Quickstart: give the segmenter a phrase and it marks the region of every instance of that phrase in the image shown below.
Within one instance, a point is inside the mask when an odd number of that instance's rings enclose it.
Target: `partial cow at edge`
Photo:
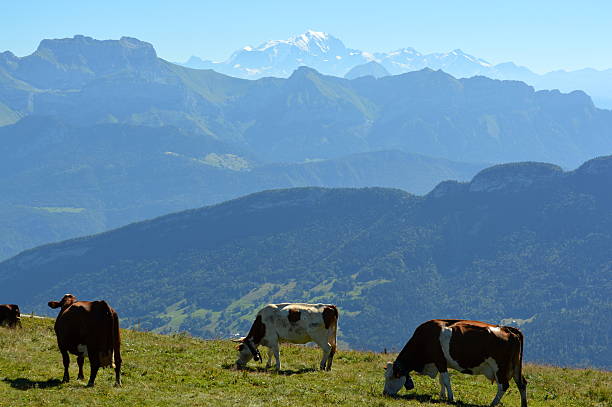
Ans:
[[[272,353],[275,357],[277,370],[281,369],[279,342],[286,342],[300,344],[314,342],[322,348],[323,354],[319,369],[331,370],[336,347],[336,341],[338,314],[336,305],[326,304],[285,303],[281,304],[269,304],[260,310],[246,337],[239,339],[237,367],[244,367],[251,359],[261,362],[262,358],[258,348],[262,344],[270,349],[266,368],[271,367]]]
[[[88,386],[93,386],[99,367],[115,367],[115,386],[121,386],[121,380],[120,376],[121,366],[119,321],[117,313],[104,301],[77,301],[76,297],[71,294],[65,294],[60,301],[49,301],[48,306],[54,309],[61,308],[55,322],[54,327],[63,361],[64,370],[63,383],[69,382],[69,352],[77,356],[77,364],[79,369],[78,380],[84,380],[83,370],[84,356],[89,357],[91,370]]]
[[[6,325],[10,328],[14,328],[17,326],[21,326],[20,310],[17,304],[0,304],[0,326]]]
[[[388,362],[385,371],[385,384],[383,393],[387,395],[396,395],[403,385],[408,390],[414,389],[414,385],[409,373],[413,371],[434,378],[439,372],[440,397],[445,398],[445,389],[450,402],[454,399],[448,372],[448,368],[452,368],[462,373],[483,375],[493,382],[498,382],[498,391],[490,406],[496,406],[508,388],[510,379],[513,378],[521,394],[521,407],[527,407],[526,388],[528,384],[522,374],[523,336],[518,328],[494,325],[477,321],[455,320],[431,320],[419,325],[394,362]]]

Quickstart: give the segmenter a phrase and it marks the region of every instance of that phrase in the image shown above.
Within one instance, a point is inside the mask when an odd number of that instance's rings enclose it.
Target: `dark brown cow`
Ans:
[[[18,305],[14,304],[0,304],[0,326],[6,324],[8,327],[13,328],[17,326],[17,325],[21,326],[20,311]]]
[[[110,366],[115,367],[115,386],[121,386],[120,370],[122,361],[120,353],[120,341],[119,322],[117,314],[105,301],[77,301],[76,297],[71,294],[65,294],[60,302],[51,301],[47,304],[52,308],[62,308],[55,322],[55,330],[60,351],[62,355],[64,368],[63,382],[69,382],[69,352],[76,355],[79,369],[78,380],[84,379],[83,370],[84,357],[89,356],[91,371],[88,386],[93,386],[99,368]]]
[[[432,320],[419,325],[394,362],[388,362],[385,372],[385,381],[384,394],[394,395],[404,386],[409,390],[415,387],[409,374],[411,370],[434,378],[440,372],[439,382],[441,386],[440,397],[445,398],[445,389],[449,400],[453,402],[453,397],[448,368],[452,368],[466,374],[480,374],[498,383],[498,391],[490,406],[496,406],[509,386],[510,378],[514,379],[520,392],[522,407],[527,407],[526,388],[527,382],[522,374],[523,335],[517,328],[493,325],[477,321],[455,320]]]

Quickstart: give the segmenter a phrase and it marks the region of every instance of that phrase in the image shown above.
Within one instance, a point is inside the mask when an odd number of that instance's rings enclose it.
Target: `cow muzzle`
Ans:
[[[258,349],[256,348],[255,347],[250,339],[249,339],[244,342],[253,356],[254,360],[260,362],[262,361],[262,358],[260,353]]]

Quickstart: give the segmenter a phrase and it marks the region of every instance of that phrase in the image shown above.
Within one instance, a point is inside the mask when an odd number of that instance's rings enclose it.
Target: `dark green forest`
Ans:
[[[215,205],[168,215],[97,235],[34,248],[0,264],[0,299],[20,304],[23,312],[46,312],[46,302],[70,292],[83,299],[105,298],[119,311],[123,325],[164,332],[185,331],[204,337],[223,337],[246,332],[256,311],[265,303],[287,301],[330,302],[340,306],[340,342],[356,349],[400,349],[418,324],[432,318],[464,318],[519,325],[526,336],[525,355],[526,360],[562,365],[612,367],[609,343],[612,308],[612,157],[599,157],[568,173],[551,164],[523,163],[493,166],[480,172],[469,183],[443,182],[426,196],[415,196],[400,190],[380,188],[348,189],[301,188],[265,191]]]

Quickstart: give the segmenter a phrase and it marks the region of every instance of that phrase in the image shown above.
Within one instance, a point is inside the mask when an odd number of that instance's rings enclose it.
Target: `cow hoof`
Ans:
[[[89,382],[86,387],[94,387],[94,383],[93,382]]]
[[[115,387],[122,387],[122,383],[120,382],[116,382],[114,386]]]
[[[84,376],[79,376],[78,375],[77,380],[84,380]]]

